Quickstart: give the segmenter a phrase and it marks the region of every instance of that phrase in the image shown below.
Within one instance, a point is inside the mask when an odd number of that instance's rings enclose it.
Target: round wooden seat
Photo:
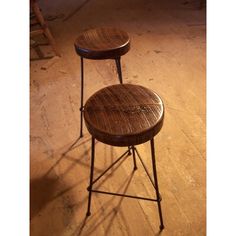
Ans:
[[[119,85],[114,85],[101,89],[89,98],[85,105],[84,112],[84,117],[88,130],[94,138],[104,143],[115,146],[131,146],[143,143],[153,138],[160,130],[163,124],[164,116],[164,106],[160,97],[154,92],[144,87],[138,85],[124,84],[117,84]]]
[[[95,28],[97,29],[92,29],[81,33],[78,37],[75,42],[75,49],[78,55],[85,58],[92,59],[112,59],[117,58],[123,55],[129,51],[130,47],[130,41],[129,37],[127,33],[119,29],[111,28]]]

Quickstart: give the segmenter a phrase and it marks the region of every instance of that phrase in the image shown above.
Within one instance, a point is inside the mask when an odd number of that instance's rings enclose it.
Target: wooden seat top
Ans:
[[[86,125],[90,134],[98,140],[104,143],[115,146],[128,146],[140,144],[152,139],[160,130],[163,124],[164,116],[164,106],[160,97],[154,91],[138,85],[124,84],[119,84],[107,87],[100,90],[90,97],[86,103],[84,109],[84,117]]]
[[[78,55],[85,58],[92,59],[110,59],[117,58],[123,55],[129,51],[130,47],[130,40],[128,34],[124,31],[119,29],[113,28],[104,27],[102,28],[97,28],[88,30],[81,33],[79,35],[75,42],[75,49]]]

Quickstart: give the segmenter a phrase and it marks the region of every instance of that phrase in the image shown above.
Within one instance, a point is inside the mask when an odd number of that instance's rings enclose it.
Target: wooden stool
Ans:
[[[157,202],[160,220],[160,229],[164,229],[160,200],[161,202],[161,197],[159,193],[158,182],[156,168],[154,144],[154,137],[162,128],[164,117],[164,106],[160,97],[154,92],[141,86],[128,84],[118,84],[101,89],[89,98],[84,107],[84,117],[86,125],[92,137],[91,160],[90,181],[88,189],[89,193],[87,216],[90,216],[90,208],[92,193],[93,192],[140,199]],[[116,193],[106,192],[92,189],[94,183],[98,181],[104,174],[122,158],[127,157],[130,150],[127,151],[119,158],[98,177],[94,181],[93,177],[95,153],[95,139],[109,145],[116,146],[125,146],[132,147],[134,170],[137,170],[136,161],[136,153],[140,160],[156,192],[156,199],[135,196]],[[137,150],[134,146],[145,142],[150,140],[153,171],[154,182],[152,179]]]
[[[77,53],[81,58],[81,105],[80,110],[81,114],[80,133],[80,137],[84,136],[83,135],[83,115],[82,117],[83,109],[83,99],[84,75],[83,58],[98,60],[109,59],[115,59],[118,74],[120,83],[122,84],[122,75],[120,59],[122,55],[126,54],[130,48],[130,41],[129,37],[127,33],[121,30],[113,28],[95,28],[97,29],[92,29],[81,33],[76,40],[74,45]]]
[[[30,31],[30,37],[33,37],[37,35],[42,34],[48,39],[48,41],[56,55],[60,57],[61,56],[56,44],[55,40],[48,27],[47,23],[44,18],[42,14],[38,4],[36,0],[30,0],[30,8],[32,9],[32,13],[33,13],[32,17],[35,18],[34,23],[33,21],[32,25],[40,24],[40,28],[33,30]],[[48,59],[48,57],[44,57],[42,53],[38,49],[37,53],[39,52],[40,59]]]

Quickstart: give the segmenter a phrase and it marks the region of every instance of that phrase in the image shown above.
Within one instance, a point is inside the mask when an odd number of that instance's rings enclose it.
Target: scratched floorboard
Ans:
[[[131,235],[137,236],[150,235],[174,236],[179,235],[194,235],[201,236],[206,234],[205,210],[206,206],[205,175],[206,154],[205,149],[205,86],[205,17],[204,10],[198,10],[196,4],[184,5],[180,0],[172,1],[137,0],[117,1],[85,1],[65,1],[61,0],[54,4],[50,1],[40,1],[43,12],[48,16],[53,15],[65,16],[48,22],[62,53],[62,58],[58,59],[51,65],[44,61],[32,61],[30,66],[30,135],[31,173],[30,188],[31,208],[30,230],[32,236],[42,236]],[[166,229],[159,235],[159,220],[155,203],[94,194],[92,202],[92,215],[85,220],[90,159],[90,137],[86,130],[84,138],[78,141],[74,148],[62,155],[79,136],[80,110],[80,66],[79,59],[74,51],[73,43],[79,31],[88,28],[107,25],[120,27],[129,32],[131,39],[131,51],[122,58],[123,77],[125,82],[143,85],[158,92],[164,100],[166,111],[164,126],[159,135],[155,138],[158,174]],[[138,171],[132,174],[132,159],[129,159],[102,178],[99,187],[105,190],[155,197],[153,190],[138,161]],[[118,82],[114,61],[93,61],[85,60],[85,100],[98,89]],[[112,148],[96,142],[95,174],[97,175],[123,152],[125,148]],[[137,147],[151,173],[151,164],[149,142]],[[45,70],[41,69],[45,64],[49,67]]]

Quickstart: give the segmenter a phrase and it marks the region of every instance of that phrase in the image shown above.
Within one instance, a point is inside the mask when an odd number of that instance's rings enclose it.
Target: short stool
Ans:
[[[104,27],[102,28],[97,28],[88,30],[81,33],[77,38],[74,45],[77,53],[81,59],[81,99],[80,114],[81,112],[80,119],[80,137],[84,136],[83,135],[83,114],[82,116],[83,110],[83,98],[84,94],[83,90],[84,84],[84,71],[83,58],[96,60],[113,59],[115,60],[116,64],[119,81],[122,85],[122,73],[120,59],[122,55],[126,54],[130,48],[130,40],[128,35],[125,31],[114,28]]]
[[[139,85],[125,84],[118,84],[103,88],[90,97],[87,101],[84,108],[84,117],[87,128],[92,137],[91,152],[91,159],[90,180],[88,189],[89,193],[87,215],[88,217],[90,214],[90,209],[92,192],[100,193],[145,200],[157,202],[160,221],[160,229],[162,230],[164,227],[161,208],[161,197],[159,191],[155,156],[154,141],[154,137],[162,128],[164,117],[164,106],[160,97],[153,91]],[[156,192],[156,199],[102,191],[93,189],[93,184],[99,180],[106,172],[120,160],[129,156],[130,149],[132,150],[134,166],[134,170],[137,170],[136,161],[137,155],[146,172]],[[99,176],[95,179],[93,178],[95,154],[95,139],[105,144],[122,147],[129,147],[129,149]],[[136,145],[141,144],[150,140],[153,175],[154,182],[152,179],[147,168],[141,158],[135,146]]]

